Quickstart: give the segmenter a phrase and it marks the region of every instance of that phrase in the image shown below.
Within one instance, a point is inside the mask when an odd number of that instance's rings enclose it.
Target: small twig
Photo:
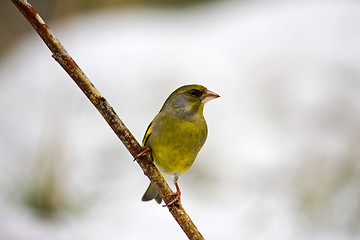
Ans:
[[[40,36],[51,51],[53,57],[63,68],[70,76],[101,114],[122,142],[134,158],[141,152],[141,147],[134,137],[117,115],[111,106],[90,81],[84,73],[78,66],[51,31],[42,18],[26,0],[11,0]],[[169,203],[172,199],[167,197],[172,191],[158,170],[153,163],[148,155],[144,155],[137,159],[137,161],[146,176],[147,176],[157,189],[165,203]],[[190,239],[204,239],[194,224],[181,205],[174,204],[168,207],[170,212],[188,237]]]

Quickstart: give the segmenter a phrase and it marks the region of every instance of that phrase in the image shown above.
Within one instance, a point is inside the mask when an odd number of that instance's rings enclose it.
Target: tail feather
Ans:
[[[150,183],[147,189],[142,198],[142,201],[149,201],[153,199],[155,199],[156,202],[160,204],[162,201],[162,199],[159,194],[157,190],[154,185],[150,182]]]

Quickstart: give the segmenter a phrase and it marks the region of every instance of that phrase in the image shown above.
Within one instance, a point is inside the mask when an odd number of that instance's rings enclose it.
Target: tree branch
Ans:
[[[56,37],[52,33],[50,29],[31,5],[25,0],[11,0],[18,9],[33,27],[51,51],[53,57],[70,76],[87,97],[101,114],[134,158],[142,151],[141,147],[134,137],[117,115],[111,106],[90,81],[67,52]],[[146,176],[147,176],[157,189],[165,203],[169,203],[172,198],[167,196],[172,193],[172,191],[158,170],[153,163],[150,156],[145,155],[136,160]],[[190,239],[204,239],[194,224],[181,205],[174,204],[168,207],[170,212],[188,237]]]

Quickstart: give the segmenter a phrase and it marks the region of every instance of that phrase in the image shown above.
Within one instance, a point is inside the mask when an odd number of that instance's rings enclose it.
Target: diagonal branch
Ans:
[[[133,157],[137,156],[142,150],[140,145],[115,112],[111,106],[90,81],[84,73],[63,47],[60,42],[52,33],[50,29],[31,5],[25,0],[11,0],[18,9],[33,27],[51,51],[53,57],[70,76],[87,97],[101,114],[128,150]],[[172,193],[172,191],[158,170],[153,163],[148,155],[145,155],[140,157],[137,161],[144,173],[156,187],[165,203],[169,203],[172,199],[168,195]],[[181,205],[174,204],[168,207],[170,212],[188,237],[190,239],[204,239],[194,224]]]

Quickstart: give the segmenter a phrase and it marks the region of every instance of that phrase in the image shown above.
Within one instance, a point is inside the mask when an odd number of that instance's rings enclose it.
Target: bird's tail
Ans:
[[[159,194],[157,190],[154,185],[150,182],[150,183],[147,189],[142,198],[142,201],[149,201],[153,199],[155,199],[158,204],[159,202],[159,205],[162,201],[162,199]]]

